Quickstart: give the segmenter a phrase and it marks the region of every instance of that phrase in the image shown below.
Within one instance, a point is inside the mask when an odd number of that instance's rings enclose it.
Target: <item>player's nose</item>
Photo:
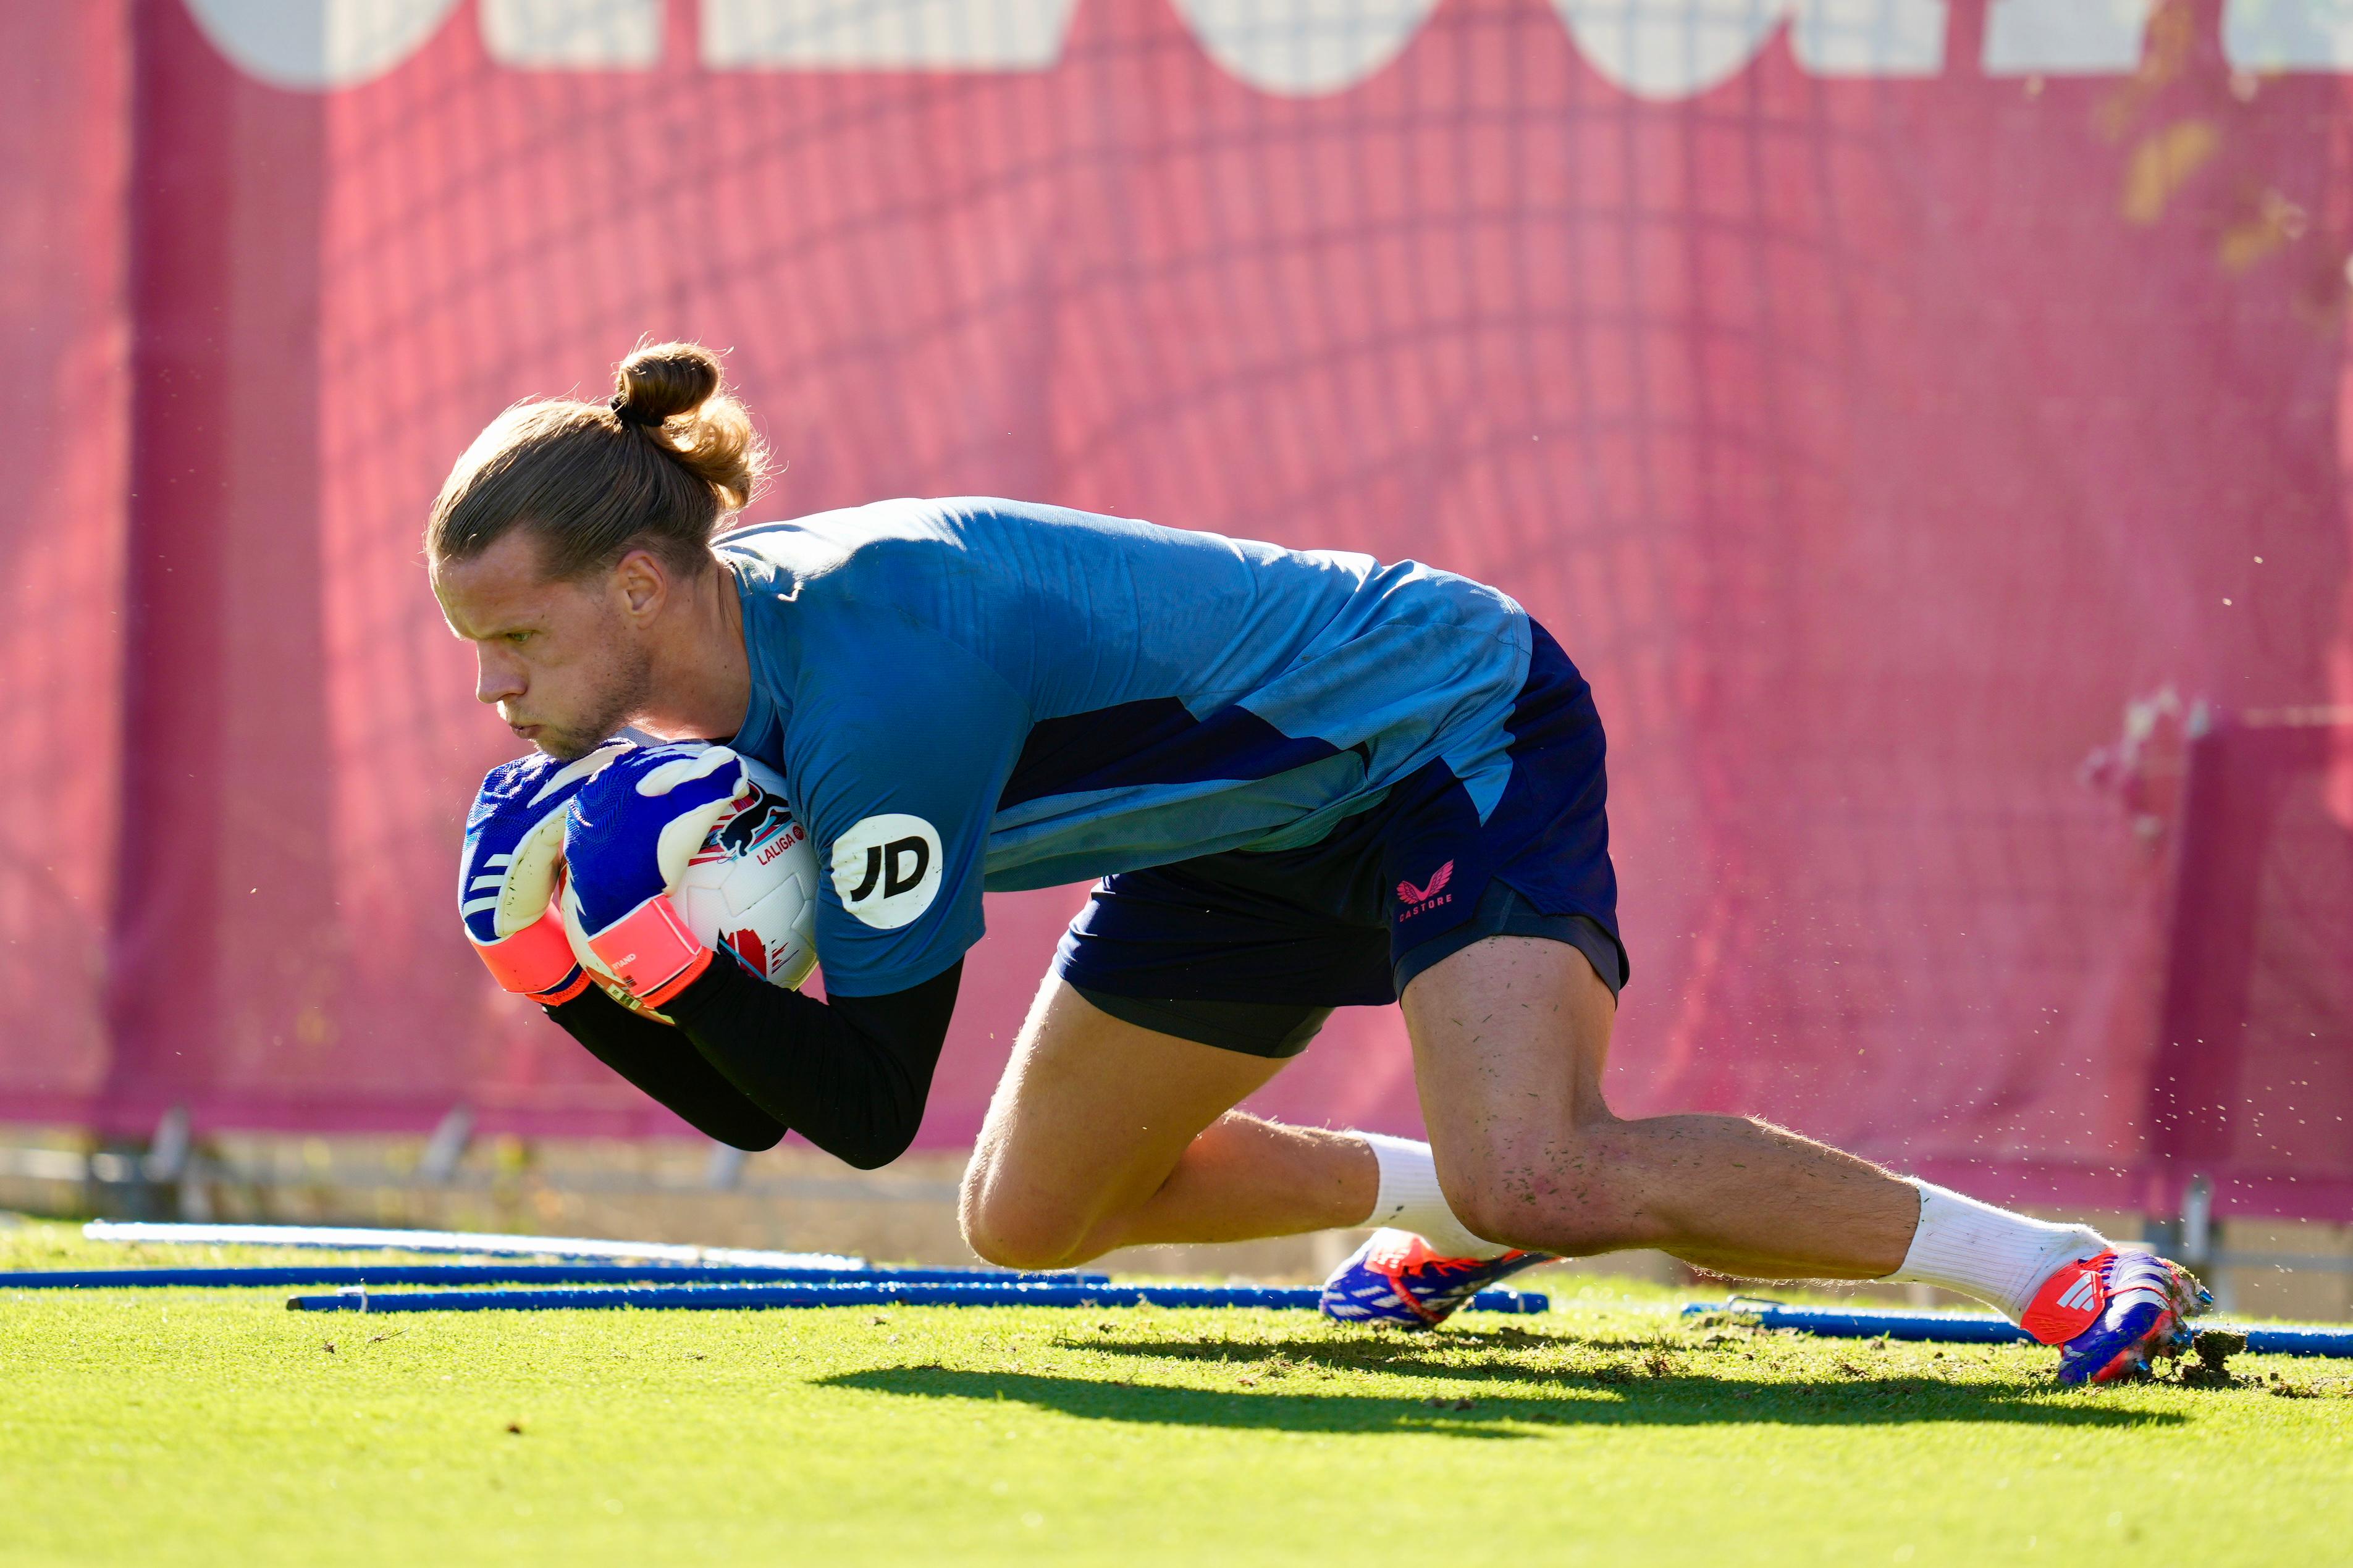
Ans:
[[[479,702],[490,705],[522,696],[527,688],[516,662],[491,646],[478,645],[478,672],[476,696]]]

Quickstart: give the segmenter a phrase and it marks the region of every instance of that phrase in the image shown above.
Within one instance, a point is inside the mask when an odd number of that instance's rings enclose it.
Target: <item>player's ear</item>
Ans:
[[[671,585],[670,570],[653,552],[641,548],[628,551],[613,567],[612,586],[626,614],[638,621],[649,620],[660,611]]]

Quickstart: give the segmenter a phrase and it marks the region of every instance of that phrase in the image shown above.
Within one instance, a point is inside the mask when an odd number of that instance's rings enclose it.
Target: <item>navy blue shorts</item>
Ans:
[[[1334,1006],[1391,1004],[1418,973],[1473,942],[1497,934],[1546,937],[1577,946],[1614,994],[1630,973],[1616,919],[1617,884],[1608,850],[1603,731],[1588,685],[1551,636],[1534,624],[1530,672],[1505,723],[1512,770],[1503,796],[1484,823],[1451,771],[1436,763],[1393,786],[1373,807],[1344,820],[1321,843],[1275,853],[1236,850],[1105,878],[1062,937],[1055,972],[1101,1010],[1144,1027],[1249,1054],[1283,1058],[1302,1051]]]

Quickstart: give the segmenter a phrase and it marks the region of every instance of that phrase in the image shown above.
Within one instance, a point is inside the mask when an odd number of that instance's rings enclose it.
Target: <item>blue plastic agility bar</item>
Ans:
[[[205,1268],[140,1268],[97,1270],[0,1270],[0,1289],[35,1289],[216,1288],[329,1286],[423,1286],[761,1282],[848,1283],[890,1280],[942,1283],[1000,1283],[1023,1280],[1082,1284],[1108,1282],[1106,1275],[1060,1272],[1032,1274],[978,1268],[871,1268],[812,1269],[681,1264],[603,1264],[457,1263],[286,1267],[264,1265]]]
[[[1034,1306],[1063,1308],[1170,1307],[1315,1309],[1321,1298],[1319,1289],[1187,1285],[1083,1285],[1069,1283],[926,1283],[878,1281],[839,1285],[773,1284],[663,1286],[512,1291],[344,1292],[288,1299],[291,1310],[388,1312],[610,1309],[723,1310],[896,1305]],[[1477,1294],[1468,1305],[1473,1310],[1534,1314],[1548,1309],[1547,1297],[1500,1289]]]
[[[481,1256],[532,1256],[674,1264],[700,1264],[781,1268],[857,1269],[867,1266],[864,1258],[842,1255],[786,1252],[599,1239],[342,1226],[124,1222],[96,1220],[84,1225],[83,1235],[92,1240],[178,1244],[236,1245],[358,1250],[378,1249]]]
[[[1727,1303],[1694,1303],[1683,1308],[1683,1316],[1725,1310],[1754,1317],[1762,1328],[1798,1330],[1826,1337],[1862,1338],[1886,1337],[1901,1341],[1985,1344],[2034,1343],[2031,1336],[1999,1315],[1940,1311],[1862,1310],[1792,1306],[1736,1297]],[[2246,1352],[2353,1358],[2353,1330],[2316,1327],[2233,1327],[2247,1336]]]

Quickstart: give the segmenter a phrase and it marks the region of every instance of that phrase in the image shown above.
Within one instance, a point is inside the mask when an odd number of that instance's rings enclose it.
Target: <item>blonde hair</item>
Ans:
[[[700,343],[669,342],[639,346],[617,366],[614,398],[603,405],[568,400],[533,400],[511,407],[487,426],[457,462],[433,506],[425,535],[428,560],[477,555],[518,525],[530,527],[545,543],[545,572],[553,578],[571,578],[606,569],[633,548],[649,549],[675,569],[691,572],[709,560],[709,542],[726,520],[748,505],[767,474],[767,452],[742,403],[726,392],[720,358]]]

